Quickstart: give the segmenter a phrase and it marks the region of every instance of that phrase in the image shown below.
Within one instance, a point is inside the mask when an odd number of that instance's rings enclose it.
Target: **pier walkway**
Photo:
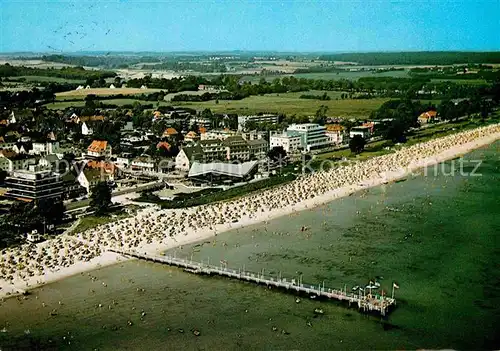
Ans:
[[[292,292],[302,293],[316,297],[321,297],[347,303],[350,305],[357,305],[358,310],[365,312],[374,312],[384,316],[396,305],[396,299],[385,296],[358,291],[358,293],[347,292],[347,289],[342,290],[325,288],[324,284],[315,286],[298,282],[293,279],[289,281],[285,278],[273,278],[260,273],[248,272],[241,269],[236,270],[228,268],[226,264],[221,263],[221,265],[217,266],[169,256],[160,256],[141,254],[136,252],[111,249],[109,250],[123,255],[136,258],[183,268],[192,273],[196,274],[217,275],[255,283],[263,285],[285,289]]]

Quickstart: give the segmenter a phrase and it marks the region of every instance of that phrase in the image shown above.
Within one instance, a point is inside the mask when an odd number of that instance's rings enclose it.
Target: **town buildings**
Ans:
[[[55,141],[49,141],[45,142],[33,142],[32,145],[32,149],[30,150],[30,154],[38,155],[42,155],[55,154],[59,153],[59,142]]]
[[[289,135],[284,133],[282,134],[275,134],[270,136],[270,148],[281,147],[288,153],[298,152],[302,147],[302,138],[298,135]]]
[[[90,158],[110,158],[112,153],[112,149],[110,144],[109,146],[108,141],[94,140],[89,147],[88,147],[86,156]]]
[[[5,186],[9,189],[5,196],[11,198],[27,201],[46,199],[62,199],[64,191],[62,179],[60,175],[49,170],[36,166],[31,166],[26,170],[18,170],[13,172],[5,180]]]
[[[326,125],[326,135],[328,138],[331,144],[336,145],[341,144],[344,140],[344,128],[339,124],[329,124],[331,125]]]
[[[293,124],[287,128],[287,134],[292,136],[300,136],[303,149],[309,151],[313,149],[324,147],[330,145],[330,141],[326,134],[326,128],[318,124],[310,123],[303,124]]]
[[[362,137],[362,138],[366,140],[366,139],[370,138],[371,134],[371,127],[369,126],[357,126],[350,129],[349,136],[351,139],[353,138],[357,135]]]
[[[269,124],[278,123],[279,119],[278,115],[270,114],[261,114],[263,115],[242,116],[238,116],[238,131],[245,131],[249,122],[260,123],[271,123]]]
[[[204,162],[202,163],[241,161],[242,163],[251,159],[260,159],[265,157],[269,149],[268,143],[264,139],[252,140],[245,140],[239,134],[222,139],[215,139],[203,140],[194,145],[188,146],[183,146],[176,158],[176,169],[184,171],[188,171],[192,165],[194,161]]]
[[[431,123],[437,120],[437,112],[433,110],[430,110],[419,115],[418,117],[418,121],[421,125],[425,125],[426,124]]]
[[[227,129],[223,129],[225,130],[214,130],[206,131],[200,134],[201,141],[206,140],[225,139],[229,137],[237,135],[237,132]]]

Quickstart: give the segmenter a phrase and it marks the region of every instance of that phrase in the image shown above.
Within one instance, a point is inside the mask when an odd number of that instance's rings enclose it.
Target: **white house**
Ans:
[[[14,145],[12,149],[15,153],[20,154],[26,154],[27,152],[24,146],[23,145],[17,146],[19,145]]]
[[[281,146],[288,153],[295,152],[299,150],[302,146],[301,137],[298,135],[293,136],[293,135],[282,134],[280,135],[274,135],[270,137],[270,146],[269,144],[270,149]]]
[[[42,143],[36,142],[32,144],[33,148],[31,149],[29,153],[34,155],[49,154],[55,154],[59,152],[59,142],[55,141],[56,142],[50,142]]]
[[[111,147],[108,143],[107,141],[94,140],[88,148],[87,151],[87,156],[94,158],[107,158],[111,157],[112,152],[112,148]]]
[[[116,88],[112,83],[109,88],[111,89],[115,89]]]
[[[81,127],[81,131],[82,135],[88,136],[93,134],[93,129],[88,127],[86,123],[84,122],[83,122]]]
[[[341,125],[337,124],[326,125],[326,134],[332,144],[340,144],[343,142],[344,136],[344,129]]]
[[[17,170],[28,169],[29,166],[37,163],[36,159],[32,157],[27,155],[17,154],[15,152],[11,152],[7,151],[8,152],[0,152],[0,170],[8,172],[12,172]]]
[[[187,148],[182,148],[177,155],[175,161],[176,165],[175,166],[176,169],[184,171],[189,171],[190,165],[190,161],[188,155],[187,156],[185,149]]]
[[[204,133],[201,133],[200,138],[201,136],[201,140],[213,140],[217,139],[224,140],[228,138],[229,137],[234,136],[238,133],[237,132],[229,130],[211,130]]]
[[[87,193],[90,194],[94,186],[98,183],[102,181],[106,181],[110,179],[110,175],[98,169],[89,169],[87,168],[83,170],[78,174],[77,180],[82,187],[86,189]]]
[[[117,157],[115,163],[120,167],[124,168],[129,167],[131,163],[131,159],[126,157]]]
[[[147,157],[138,157],[134,159],[133,159],[131,163],[131,169],[134,170],[146,172],[154,172],[156,167],[155,160]]]
[[[355,127],[351,128],[349,135],[350,138],[352,138],[358,135],[365,139],[367,139],[370,137],[371,133],[371,128],[368,126],[357,126],[359,127]]]
[[[182,148],[176,157],[175,162],[175,168],[182,171],[189,171],[191,166],[194,161],[199,161],[203,160],[204,155],[201,145],[197,144],[192,146],[186,146]]]

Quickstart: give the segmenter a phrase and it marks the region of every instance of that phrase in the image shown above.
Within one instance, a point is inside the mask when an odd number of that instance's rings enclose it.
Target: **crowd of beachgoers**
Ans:
[[[295,181],[225,202],[216,203],[185,209],[161,209],[156,206],[151,206],[139,211],[133,216],[93,228],[80,233],[63,235],[51,240],[36,244],[31,243],[3,250],[0,255],[0,294],[5,293],[9,286],[24,289],[47,282],[50,275],[71,267],[77,267],[71,271],[74,273],[89,268],[84,264],[80,270],[77,265],[87,262],[100,263],[99,259],[110,249],[121,250],[135,250],[154,253],[185,243],[200,240],[229,229],[253,223],[265,221],[270,218],[317,205],[366,187],[393,180],[423,166],[450,159],[500,138],[500,124],[497,124],[466,131],[403,148],[388,154],[324,171],[301,175]]]

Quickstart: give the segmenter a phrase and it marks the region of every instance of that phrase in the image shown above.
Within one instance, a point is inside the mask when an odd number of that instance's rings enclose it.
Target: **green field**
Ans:
[[[208,108],[214,112],[223,113],[252,114],[260,112],[279,113],[303,115],[314,115],[321,105],[326,105],[328,108],[327,116],[350,117],[364,117],[369,116],[370,112],[378,108],[389,99],[380,98],[374,99],[355,99],[335,100],[337,96],[341,94],[340,92],[329,92],[333,100],[326,101],[310,99],[302,99],[298,97],[303,94],[311,94],[314,92],[303,92],[300,93],[267,94],[263,96],[251,96],[242,100],[221,100],[218,104],[214,101],[204,102],[180,102],[175,104],[175,106],[184,106],[200,110]]]
[[[10,77],[16,79],[21,78],[25,78],[27,82],[47,82],[66,83],[80,83],[84,84],[85,80],[79,80],[69,79],[57,77],[37,76],[21,76],[19,77]]]
[[[75,101],[67,101],[61,100],[63,101],[57,101],[53,103],[46,104],[45,106],[50,109],[64,109],[68,107],[81,107],[85,106],[85,100]],[[102,100],[102,103],[107,104],[111,104],[121,106],[134,103],[136,101],[142,104],[157,104],[153,101],[149,102],[148,101],[136,100],[132,98],[125,99],[118,99]],[[161,103],[163,106],[167,104]],[[70,99],[70,97],[67,98]]]
[[[83,217],[78,225],[73,232],[78,233],[83,232],[89,229],[97,227],[97,226],[109,223],[114,222],[127,217],[128,215],[124,213],[120,213],[113,216],[92,216],[94,215]]]
[[[374,110],[390,99],[385,98],[367,99],[353,99],[337,100],[342,92],[327,92],[332,100],[301,99],[300,96],[304,94],[313,95],[320,95],[324,92],[316,91],[310,91],[308,92],[300,92],[277,94],[268,94],[261,96],[251,96],[241,100],[222,100],[217,103],[215,101],[199,102],[177,102],[173,104],[166,102],[160,102],[160,105],[172,105],[178,107],[188,107],[198,110],[202,110],[208,108],[217,113],[225,113],[252,114],[261,112],[293,114],[302,115],[314,115],[320,106],[324,105],[328,106],[328,116],[349,117],[366,117]],[[46,104],[47,108],[52,109],[62,109],[73,106],[78,107],[84,106],[86,102],[82,101],[57,101],[53,103]],[[136,100],[132,99],[119,99],[103,100],[102,102],[106,104],[114,104],[120,106],[133,103],[137,101],[142,104],[152,104],[156,105],[156,102],[152,102]]]
[[[281,78],[287,76],[293,76],[297,78],[316,79],[332,80],[347,79],[352,80],[356,80],[362,77],[389,77],[408,78],[409,76],[407,71],[393,71],[377,73],[371,71],[349,72],[348,71],[344,72],[308,73],[289,74],[270,76],[264,77],[267,81],[271,81],[276,78]],[[261,75],[250,75],[243,77],[243,80],[253,82],[253,83],[257,82],[261,79]]]
[[[448,82],[452,82],[458,85],[488,85],[487,81],[483,79],[431,79],[431,82],[437,83]]]

